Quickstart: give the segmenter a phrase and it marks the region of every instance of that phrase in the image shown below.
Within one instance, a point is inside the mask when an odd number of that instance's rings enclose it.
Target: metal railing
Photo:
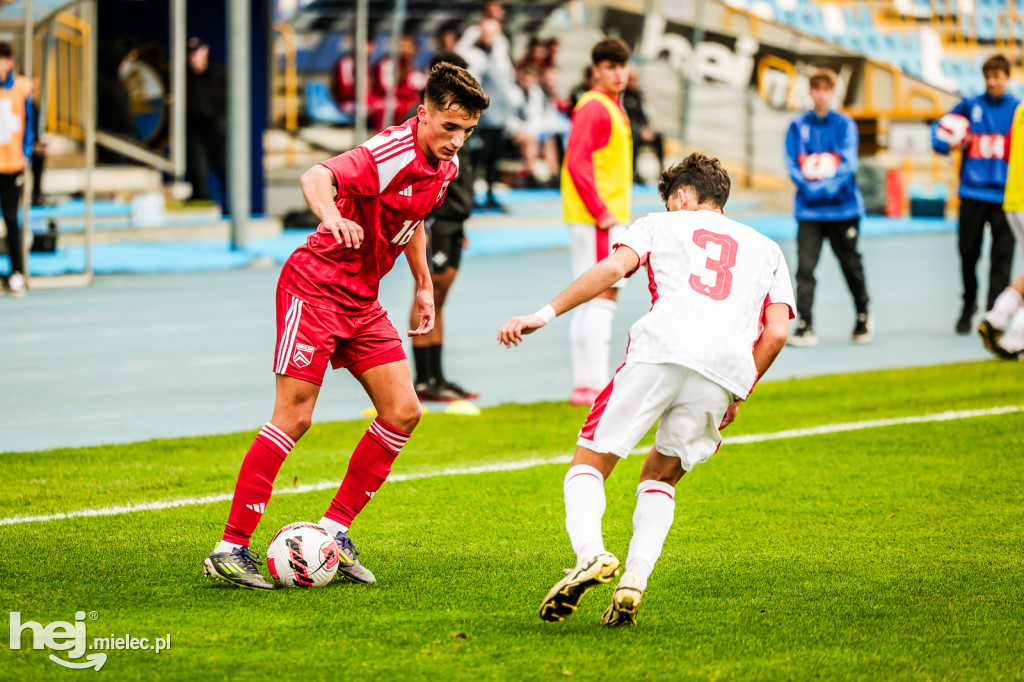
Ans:
[[[275,67],[272,79],[276,84],[279,78],[283,79],[284,103],[284,128],[290,134],[286,148],[286,165],[291,166],[295,164],[296,156],[296,142],[295,137],[299,128],[299,105],[296,31],[291,25],[283,22],[278,22],[272,27],[280,36],[280,51],[276,43],[274,50],[274,63]],[[283,53],[283,64],[282,71],[279,77],[277,70],[278,57],[279,53]]]
[[[61,12],[56,14],[51,24],[37,31],[35,38],[37,54],[44,64],[42,101],[46,103],[46,130],[67,135],[79,141],[85,141],[81,83],[86,81],[86,57],[92,37],[89,24],[73,14]]]

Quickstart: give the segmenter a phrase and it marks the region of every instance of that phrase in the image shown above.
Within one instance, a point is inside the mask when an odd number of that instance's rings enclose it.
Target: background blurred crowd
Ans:
[[[367,46],[368,58],[368,128],[375,131],[408,119],[419,104],[428,63],[435,54],[452,51],[467,61],[470,71],[480,82],[492,100],[470,142],[473,164],[486,187],[479,207],[502,208],[493,191],[498,180],[514,187],[557,187],[572,111],[579,96],[589,88],[589,66],[576,85],[567,89],[559,63],[560,42],[555,36],[530,36],[520,54],[513,54],[512,41],[505,31],[505,10],[500,2],[487,2],[481,20],[459,32],[455,26],[444,26],[426,41],[409,34],[400,37],[397,61],[392,59],[386,41],[370,35]],[[635,148],[650,143],[661,162],[664,156],[661,137],[650,128],[637,76],[633,76],[624,104],[634,126]],[[339,109],[352,116],[355,111],[356,81],[354,49],[339,55],[331,74],[331,93]],[[394,83],[394,105],[388,109],[388,87]]]

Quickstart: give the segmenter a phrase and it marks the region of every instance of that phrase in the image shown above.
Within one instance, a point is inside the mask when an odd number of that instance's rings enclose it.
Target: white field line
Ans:
[[[889,426],[938,422],[1015,413],[1024,411],[1024,405],[1012,405],[993,408],[955,411],[923,415],[845,423],[759,434],[752,434],[723,439],[723,445],[739,445],[794,438],[822,435]],[[232,493],[198,497],[190,497],[128,505],[122,505],[37,516],[20,516],[0,518],[0,526],[86,517],[110,516],[224,502],[232,500]],[[570,454],[556,457],[501,463],[494,463],[462,468],[452,468],[389,476],[388,482],[401,482],[443,477],[521,470],[555,464],[565,464],[572,460]],[[326,481],[276,490],[275,495],[299,494],[338,488],[340,481]],[[632,454],[643,454],[649,448],[636,448]]]

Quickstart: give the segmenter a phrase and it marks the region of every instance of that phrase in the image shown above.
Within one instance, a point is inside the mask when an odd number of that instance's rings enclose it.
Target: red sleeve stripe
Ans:
[[[379,165],[380,164],[384,163],[406,152],[413,150],[415,146],[415,141],[409,140],[407,144],[401,145],[392,149],[385,153],[380,155],[375,155],[375,159]]]

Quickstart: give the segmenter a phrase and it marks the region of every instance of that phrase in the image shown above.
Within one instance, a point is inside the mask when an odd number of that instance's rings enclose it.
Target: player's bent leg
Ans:
[[[222,540],[204,562],[204,575],[240,586],[256,589],[272,589],[273,585],[265,580],[256,567],[255,556],[249,548],[250,539],[262,519],[272,494],[274,481],[283,463],[295,445],[295,440],[303,434],[308,427],[319,386],[310,382],[278,375],[274,416],[260,431],[242,462]]]
[[[581,446],[577,447],[576,454],[565,477],[564,492],[566,514],[565,524],[577,561],[575,568],[569,570],[566,576],[550,589],[542,602],[539,613],[541,619],[550,622],[560,621],[577,610],[580,601],[593,587],[607,582],[618,573],[619,560],[605,550],[602,537],[601,522],[605,509],[604,481],[617,463],[618,457],[609,453],[598,453]]]
[[[407,441],[421,414],[419,401],[414,393],[408,361],[402,360],[378,365],[365,370],[358,378],[370,397],[379,415],[372,423],[356,447],[344,478],[320,524],[334,535],[340,551],[339,579],[362,583],[376,583],[375,576],[357,558],[359,553],[349,536],[349,528],[356,517],[379,490],[389,475],[394,461]]]
[[[644,465],[637,491],[637,501],[633,519],[634,532],[631,540],[624,573],[613,595],[611,603],[602,618],[602,624],[608,626],[631,626],[636,624],[639,606],[648,580],[661,554],[664,543],[673,522],[675,506],[674,498],[675,492],[674,485],[685,472],[678,457],[665,456],[652,449]]]
[[[276,374],[276,383],[275,406],[271,422],[287,434],[292,440],[297,442],[311,426],[312,416],[321,387],[315,383],[281,374]]]
[[[409,363],[405,359],[380,365],[368,369],[359,376],[358,380],[368,394],[379,417],[395,428],[408,434],[412,432],[422,416],[422,409],[414,391]]]

